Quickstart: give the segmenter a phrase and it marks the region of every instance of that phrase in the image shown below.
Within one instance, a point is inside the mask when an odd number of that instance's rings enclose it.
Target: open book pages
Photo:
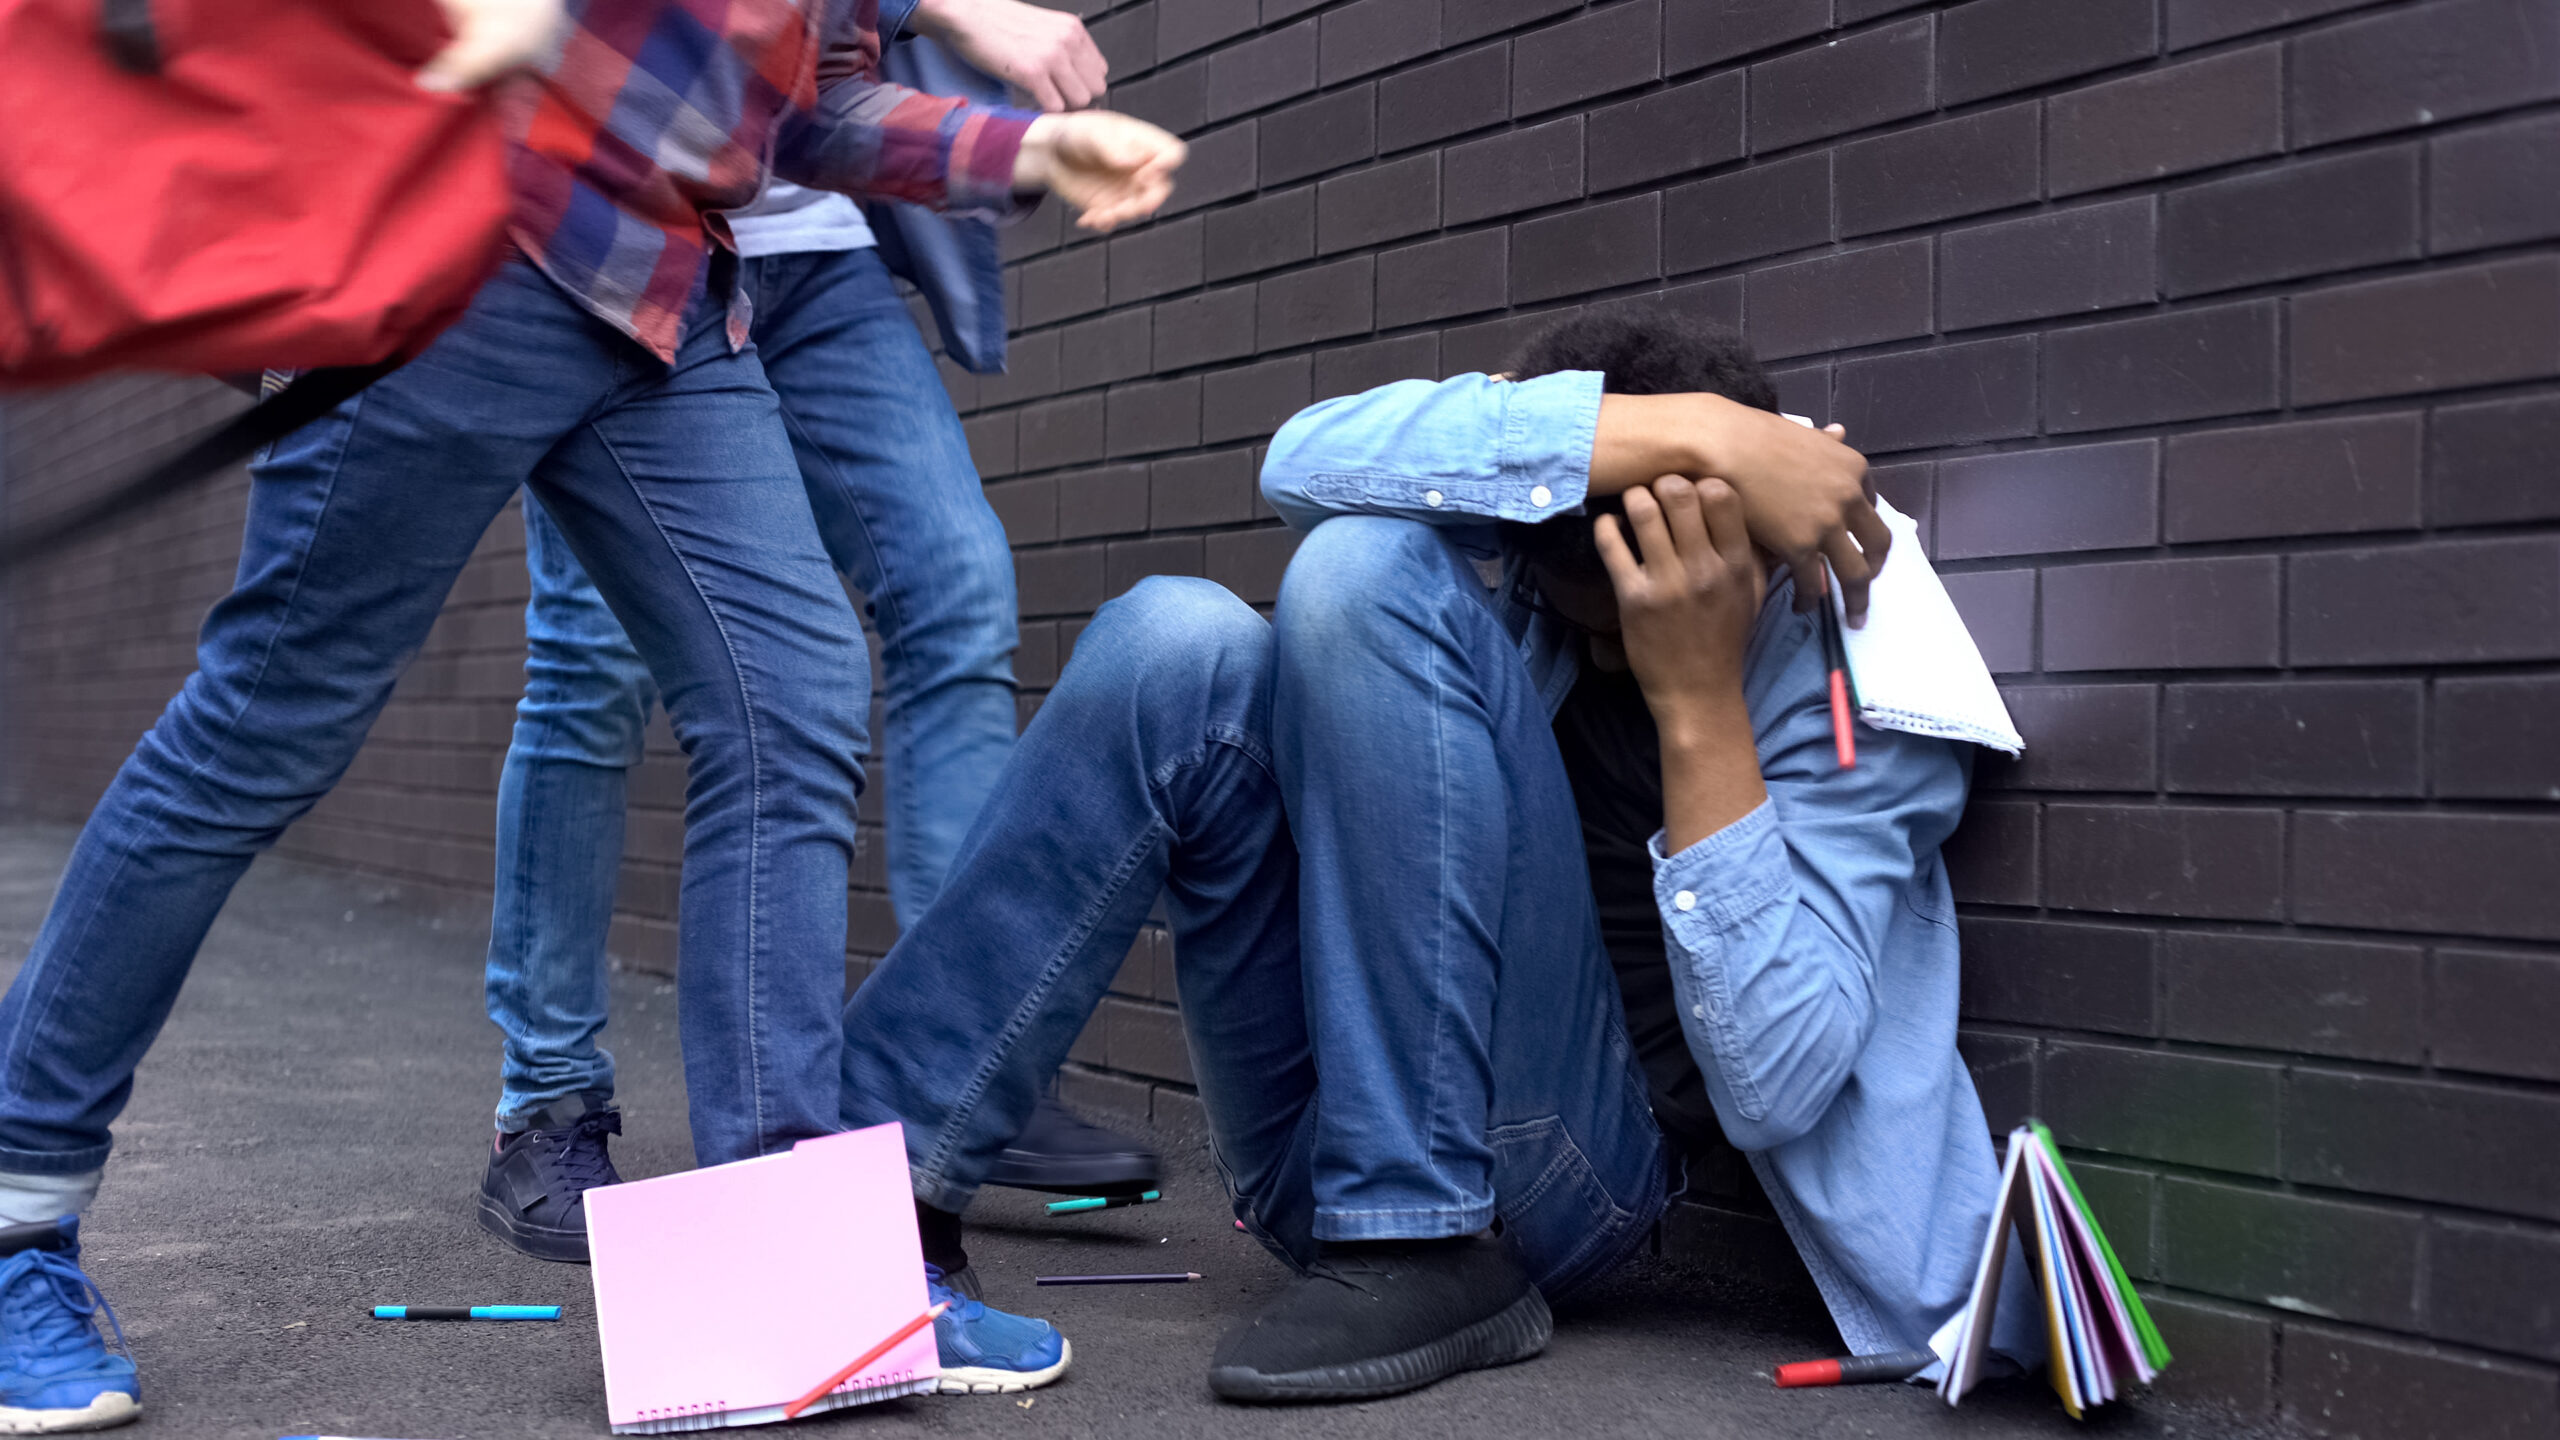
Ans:
[[[2017,1238],[2018,1261],[2031,1267],[2047,1340],[2050,1381],[2071,1417],[2117,1398],[2130,1385],[2148,1385],[2172,1357],[2044,1127],[2034,1123],[2013,1130],[1974,1286],[1966,1305],[1930,1343],[1944,1364],[1939,1393],[1953,1406],[1981,1377],[2013,1230]]]

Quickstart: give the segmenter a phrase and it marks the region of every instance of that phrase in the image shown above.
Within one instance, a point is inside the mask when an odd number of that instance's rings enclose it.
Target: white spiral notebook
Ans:
[[[1871,582],[1867,621],[1862,629],[1843,629],[1851,685],[1857,697],[1860,719],[1871,726],[1965,741],[2017,755],[2024,746],[1975,642],[1921,546],[1915,521],[1879,498],[1876,507],[1895,537],[1884,567]],[[1840,607],[1838,587],[1833,586],[1831,604]]]

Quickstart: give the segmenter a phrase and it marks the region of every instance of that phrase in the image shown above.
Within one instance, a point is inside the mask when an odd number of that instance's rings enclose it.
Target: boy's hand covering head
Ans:
[[[1739,494],[1721,480],[1666,476],[1623,493],[1624,518],[1605,513],[1594,524],[1595,543],[1618,600],[1621,642],[1630,668],[1658,722],[1713,713],[1718,705],[1737,703],[1744,656],[1765,595],[1766,577],[1749,534]]]
[[[1014,185],[1019,190],[1046,189],[1077,210],[1079,228],[1102,233],[1153,214],[1171,195],[1174,174],[1188,154],[1184,143],[1166,131],[1133,117],[1103,110],[1044,115],[1033,121],[1025,135],[1016,162]]]
[[[1842,584],[1844,605],[1852,624],[1863,623],[1868,582],[1884,563],[1892,536],[1873,506],[1864,457],[1844,443],[1837,429],[1815,431],[1779,415],[1774,387],[1740,336],[1724,327],[1659,315],[1614,313],[1573,317],[1533,338],[1509,373],[1520,380],[1567,370],[1599,370],[1607,395],[1664,397],[1660,404],[1691,437],[1682,449],[1700,458],[1689,478],[1720,477],[1737,494],[1750,537],[1787,564],[1796,578],[1797,608],[1809,611],[1825,594],[1825,561]],[[1521,536],[1514,539],[1531,547],[1585,544],[1580,537]],[[1531,531],[1575,529],[1571,522],[1548,522]]]

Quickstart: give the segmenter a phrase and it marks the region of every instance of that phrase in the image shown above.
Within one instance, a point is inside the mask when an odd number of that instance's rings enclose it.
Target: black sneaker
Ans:
[[[1160,1160],[1148,1145],[1082,1121],[1054,1099],[1041,1098],[1020,1135],[1000,1154],[985,1183],[1014,1188],[1086,1196],[1133,1195],[1159,1186]]]
[[[589,1253],[583,1198],[586,1189],[621,1183],[607,1151],[606,1135],[622,1133],[618,1110],[596,1095],[571,1096],[538,1113],[532,1126],[519,1132],[499,1134],[480,1188],[477,1210],[480,1225],[525,1254],[552,1261],[586,1264]]]
[[[1210,1389],[1223,1399],[1275,1403],[1372,1399],[1417,1389],[1462,1371],[1512,1363],[1538,1355],[1552,1334],[1551,1314],[1517,1257],[1501,1239],[1462,1237],[1451,1240],[1321,1244],[1313,1267],[1259,1315],[1230,1331],[1221,1341],[1209,1372]]]

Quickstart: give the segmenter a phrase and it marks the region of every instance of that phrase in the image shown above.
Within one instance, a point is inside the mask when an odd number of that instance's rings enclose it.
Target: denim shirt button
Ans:
[[[1529,498],[1533,506],[1543,508],[1550,504],[1553,498],[1551,489],[1543,485],[1535,485],[1529,493]]]
[[[1692,1006],[1692,1017],[1702,1020],[1707,1019],[1707,1011],[1704,1003],[1699,1003]]]
[[[1435,508],[1442,506],[1444,499],[1443,493],[1435,489],[1425,491],[1423,497],[1425,504],[1430,507]]]
[[[1694,910],[1696,903],[1696,895],[1690,890],[1680,890],[1673,898],[1673,903],[1676,909],[1683,912]]]

